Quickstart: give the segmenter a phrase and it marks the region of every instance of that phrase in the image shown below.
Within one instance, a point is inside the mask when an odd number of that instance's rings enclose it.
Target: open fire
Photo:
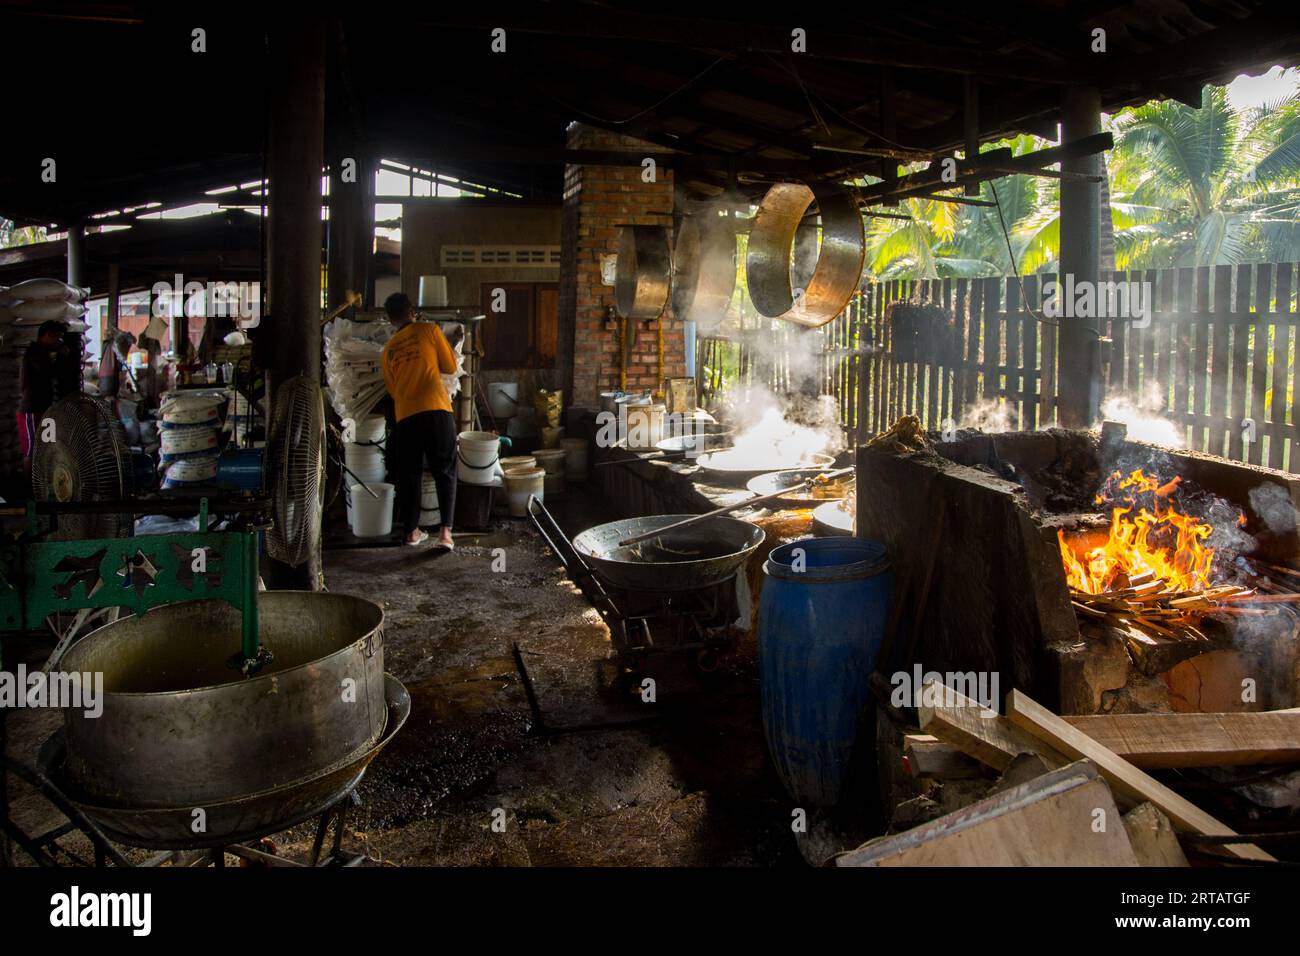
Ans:
[[[1104,621],[1149,644],[1149,637],[1206,639],[1198,627],[1204,614],[1261,615],[1269,611],[1238,607],[1239,602],[1268,601],[1251,588],[1215,580],[1215,548],[1208,544],[1215,526],[1183,509],[1179,503],[1180,477],[1165,482],[1138,469],[1127,474],[1113,473],[1096,500],[1113,508],[1106,542],[1080,554],[1064,530],[1057,530],[1060,551],[1074,607],[1081,617]],[[1244,524],[1244,516],[1239,514],[1236,522]]]
[[[1163,583],[1170,589],[1194,593],[1211,588],[1210,578],[1215,549],[1205,544],[1215,529],[1207,523],[1180,510],[1175,495],[1182,480],[1178,476],[1164,484],[1138,469],[1125,476],[1115,471],[1097,498],[1098,505],[1113,504],[1108,541],[1079,557],[1062,530],[1057,533],[1070,588],[1088,594],[1100,594],[1132,585],[1134,581]]]

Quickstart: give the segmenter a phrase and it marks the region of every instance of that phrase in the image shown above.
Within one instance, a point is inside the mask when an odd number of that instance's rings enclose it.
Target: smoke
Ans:
[[[1108,397],[1101,407],[1102,419],[1121,422],[1126,425],[1128,438],[1174,448],[1183,448],[1185,439],[1179,427],[1159,414],[1164,410],[1164,400],[1157,387],[1153,384],[1141,395],[1120,393]]]
[[[1005,403],[997,399],[983,399],[966,408],[958,427],[976,429],[987,433],[1006,432],[1012,430],[1010,411]]]
[[[1288,536],[1295,533],[1297,525],[1297,516],[1295,506],[1287,490],[1279,484],[1265,483],[1251,489],[1248,496],[1252,509],[1269,530],[1275,534]]]

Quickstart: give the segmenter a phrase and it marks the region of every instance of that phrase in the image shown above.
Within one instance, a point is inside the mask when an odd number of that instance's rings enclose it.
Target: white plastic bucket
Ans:
[[[516,468],[529,468],[537,466],[537,462],[534,456],[530,455],[509,456],[499,460],[502,468],[507,471]]]
[[[492,382],[487,385],[489,406],[493,417],[497,419],[507,419],[516,415],[518,406],[518,384],[514,382]]]
[[[381,415],[367,415],[356,421],[354,432],[356,443],[381,441],[384,437],[385,429],[385,418]]]
[[[466,431],[459,435],[459,455],[469,467],[488,468],[497,460],[500,446],[500,437],[493,433],[474,431]]]
[[[545,492],[544,487],[545,471],[539,467],[511,469],[505,473],[509,512],[511,517],[526,517],[529,496],[535,496],[540,500],[544,500]]]
[[[566,453],[564,449],[539,449],[534,451],[533,456],[538,464],[549,475],[564,474]]]
[[[580,481],[586,480],[588,473],[588,445],[586,439],[576,438],[566,438],[561,441],[561,448],[566,452],[565,465],[565,475],[570,479]]]
[[[379,497],[373,497],[359,484],[353,484],[349,489],[351,508],[350,519],[352,533],[357,537],[378,537],[387,536],[391,533],[395,494],[393,484],[380,482],[368,483],[368,487]]]

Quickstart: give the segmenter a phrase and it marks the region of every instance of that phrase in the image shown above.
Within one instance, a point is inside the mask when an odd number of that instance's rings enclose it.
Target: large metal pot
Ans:
[[[727,455],[727,451],[705,453],[696,460],[702,480],[730,487],[743,487],[752,479],[769,472],[799,467],[820,470],[829,469],[834,463],[834,456],[820,453],[808,456],[808,460],[804,462],[761,462],[758,467],[751,465],[730,465],[723,456]]]
[[[372,745],[306,777],[295,779],[270,789],[235,796],[203,805],[205,826],[201,830],[195,829],[195,806],[188,804],[172,807],[107,806],[90,803],[68,786],[66,737],[64,731],[58,731],[47,740],[38,757],[40,770],[66,792],[82,812],[95,822],[110,840],[127,845],[157,849],[187,849],[222,846],[249,841],[292,827],[327,810],[359,784],[371,762],[402,727],[410,712],[411,698],[402,683],[390,675],[385,675],[387,722],[382,736]]]
[[[865,239],[861,215],[853,196],[844,190],[817,192],[800,183],[779,183],[770,188],[761,202],[749,236],[746,266],[749,295],[759,313],[770,318],[781,318],[811,328],[821,327],[841,313],[860,284],[865,252]],[[822,231],[821,248],[810,276],[792,283],[792,260],[797,259],[796,236],[814,199],[818,202]],[[796,286],[803,289],[802,295],[796,295]]]
[[[275,661],[247,680],[224,662],[240,646],[241,613],[231,605],[215,600],[169,604],[97,629],[73,646],[62,659],[64,670],[104,674],[103,714],[92,719],[76,708],[64,710],[68,780],[77,795],[99,805],[137,808],[200,807],[275,788],[348,761],[372,748],[384,732],[386,720],[381,609],[367,600],[340,594],[277,591],[258,594],[261,637]]]
[[[671,276],[671,252],[667,228],[662,226],[632,225],[622,227],[618,245],[615,284],[615,302],[618,313],[623,317],[636,320],[654,319],[661,315],[668,301]]]
[[[672,295],[674,314],[681,319],[695,322],[698,334],[707,334],[717,329],[725,316],[734,292],[736,280],[736,241],[732,220],[719,217],[715,208],[703,213],[685,217],[679,228],[674,253]]]

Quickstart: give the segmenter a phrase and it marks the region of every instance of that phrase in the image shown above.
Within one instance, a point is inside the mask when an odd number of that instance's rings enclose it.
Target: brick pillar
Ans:
[[[575,407],[598,408],[600,392],[616,388],[620,380],[616,330],[606,328],[606,313],[614,304],[614,289],[601,281],[601,255],[616,253],[620,224],[662,225],[672,229],[673,187],[671,171],[658,167],[655,182],[643,182],[642,166],[566,166],[563,208],[560,295],[560,364],[565,370],[565,386]],[[628,369],[628,389],[660,389],[665,378],[686,376],[683,323],[673,315],[670,303],[660,320],[664,325],[665,361],[661,376],[658,366],[657,322],[638,322],[637,337]],[[630,137],[574,123],[568,131],[568,148],[653,153],[661,149]]]

